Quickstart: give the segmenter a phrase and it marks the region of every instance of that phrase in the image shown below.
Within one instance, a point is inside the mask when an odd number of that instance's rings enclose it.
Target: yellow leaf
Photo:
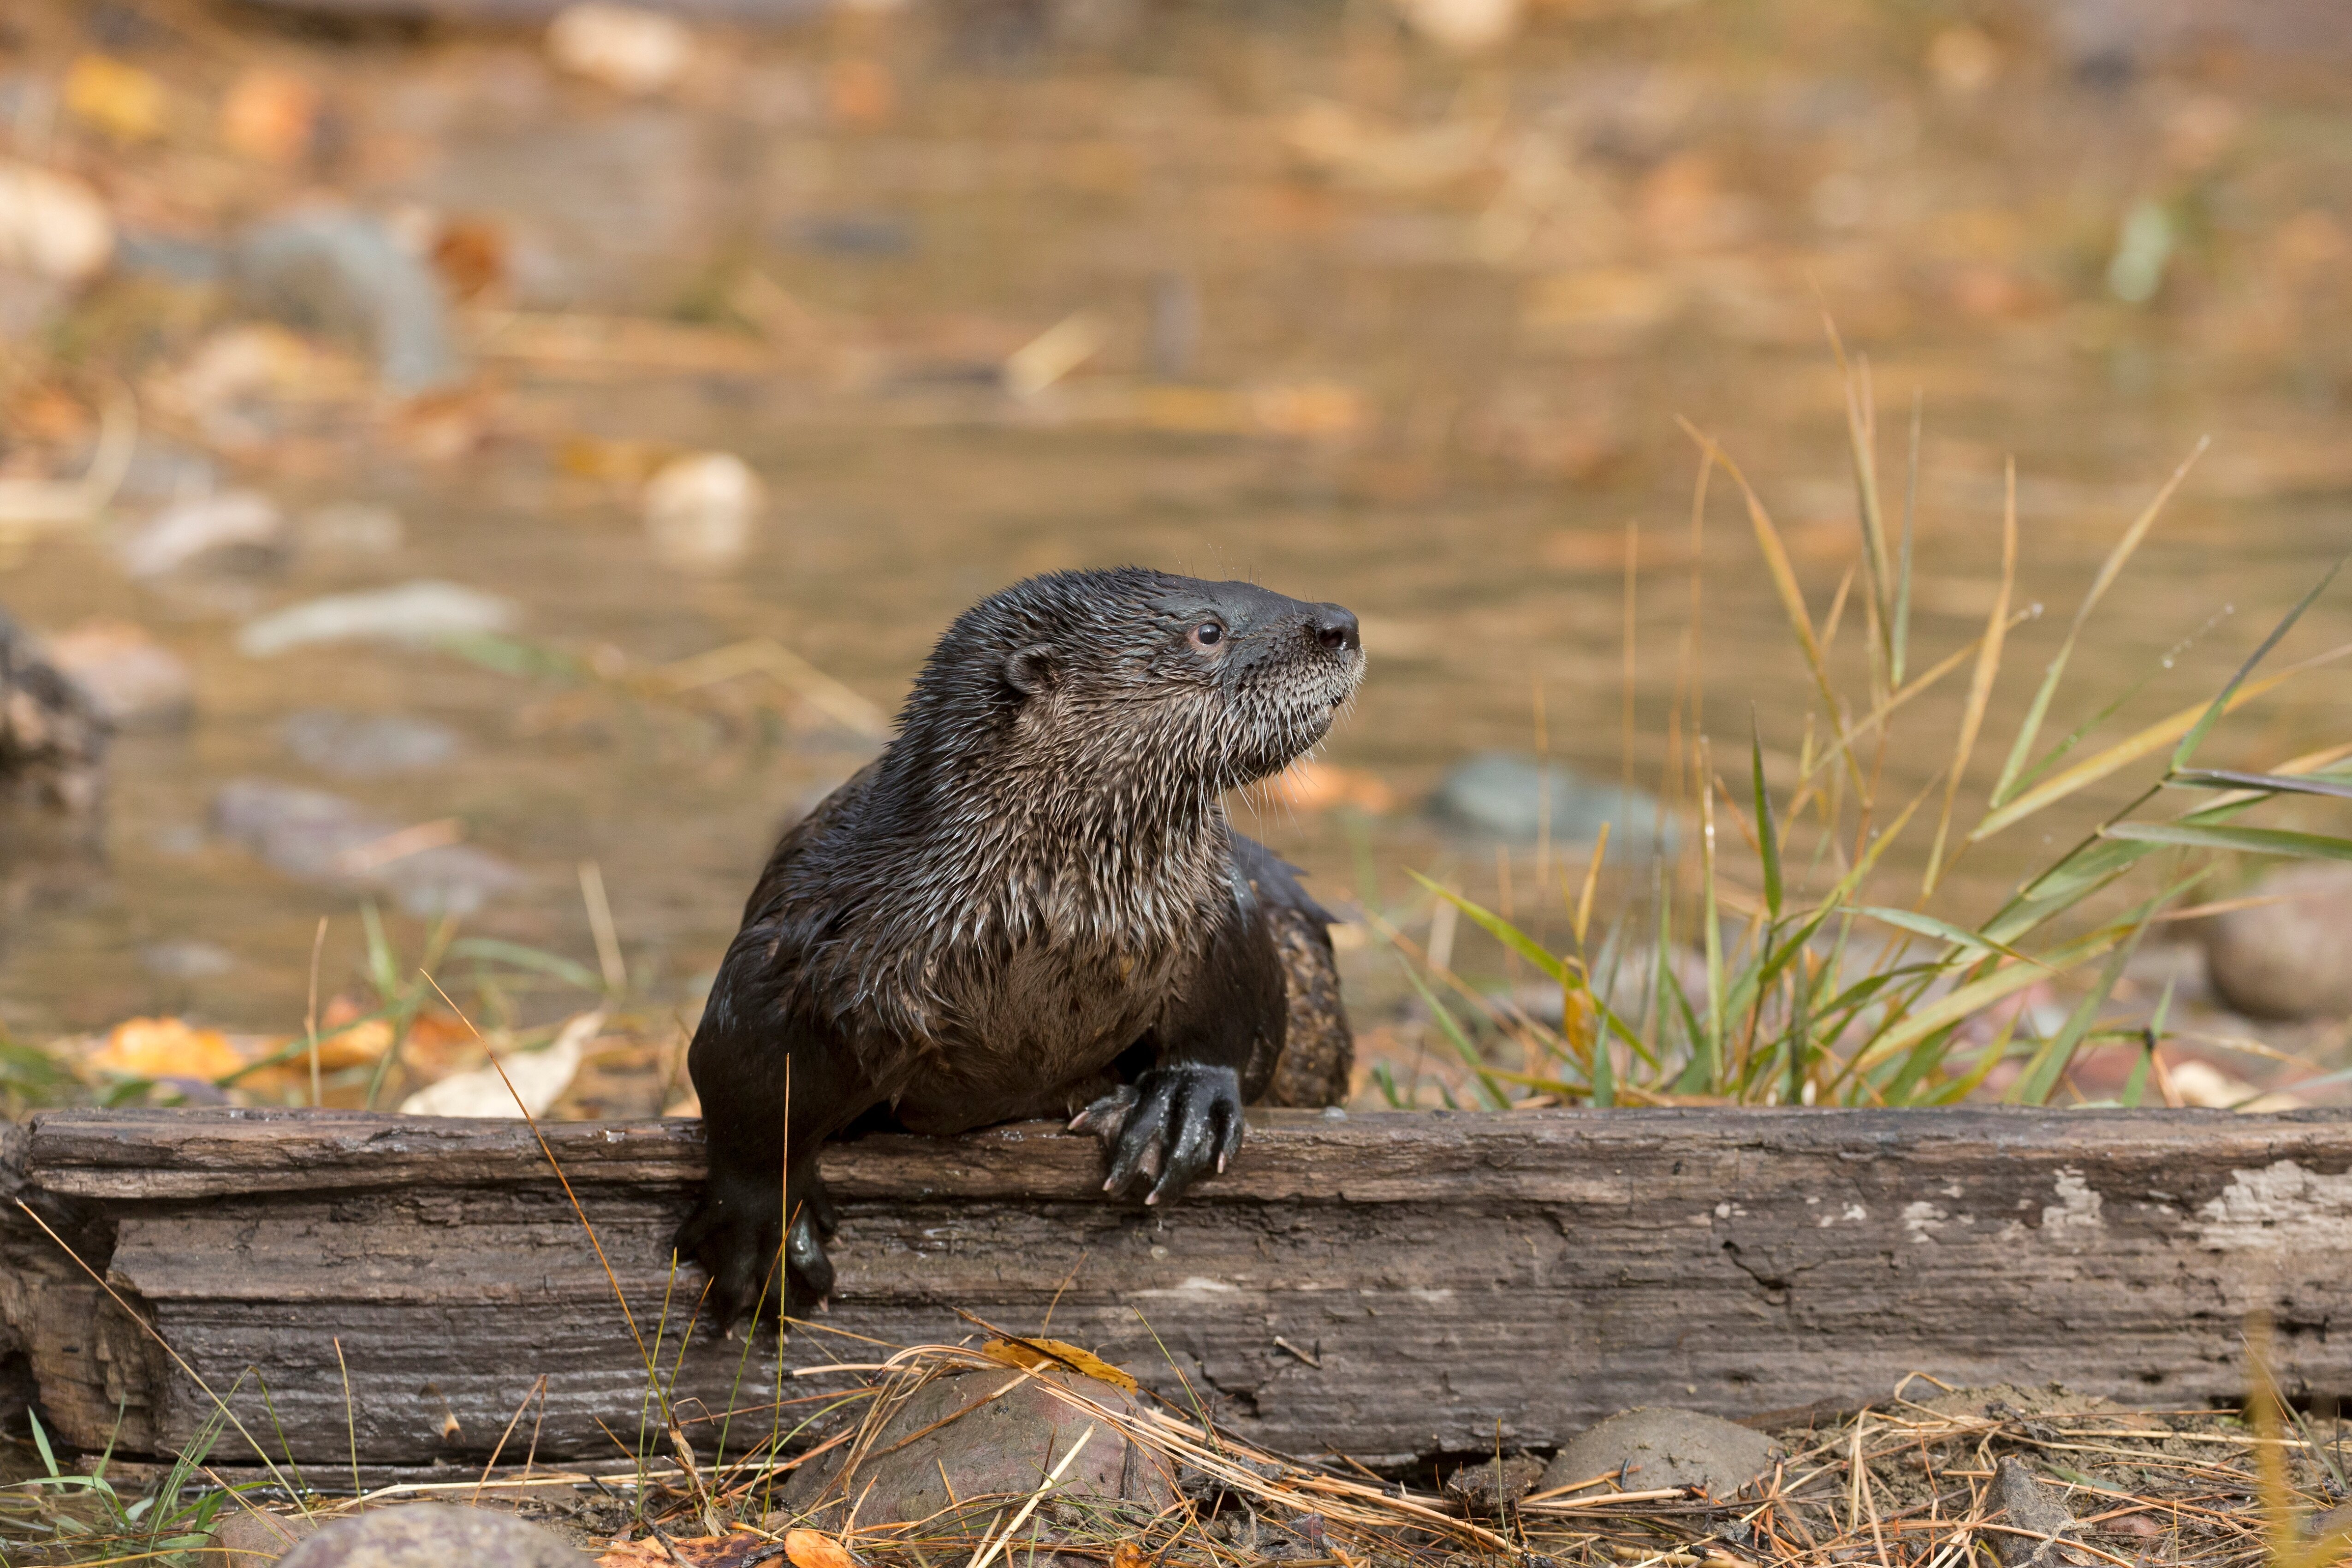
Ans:
[[[1142,1568],[1147,1560],[1141,1549],[1133,1542],[1119,1542],[1115,1550],[1111,1568]]]
[[[91,1058],[90,1065],[104,1071],[138,1078],[184,1078],[215,1079],[243,1068],[246,1059],[218,1030],[194,1028],[181,1018],[132,1018],[115,1027],[103,1047]]]
[[[794,1530],[787,1532],[784,1539],[785,1554],[794,1568],[856,1568],[856,1559],[835,1537],[810,1530]]]
[[[62,84],[62,99],[68,111],[122,142],[150,141],[163,132],[167,96],[163,82],[146,71],[102,54],[85,54],[74,61]]]
[[[1067,1370],[1098,1380],[1130,1394],[1138,1392],[1139,1385],[1129,1373],[1072,1344],[1050,1339],[998,1338],[990,1342],[982,1352],[990,1359],[1005,1365],[1037,1370]]]

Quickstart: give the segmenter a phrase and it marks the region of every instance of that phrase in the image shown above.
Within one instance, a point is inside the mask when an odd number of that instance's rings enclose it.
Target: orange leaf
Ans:
[[[90,1059],[91,1067],[129,1077],[216,1079],[245,1066],[245,1058],[218,1030],[194,1028],[180,1017],[142,1017],[124,1021],[110,1033],[106,1043]]]
[[[793,1530],[784,1536],[785,1555],[794,1568],[856,1568],[856,1560],[835,1537],[810,1530]]]
[[[1139,1386],[1133,1376],[1085,1350],[1064,1342],[1048,1339],[998,1338],[984,1345],[982,1354],[1004,1365],[1037,1370],[1066,1370],[1103,1382],[1128,1393],[1136,1393]]]
[[[1111,1568],[1142,1568],[1147,1559],[1139,1547],[1132,1542],[1119,1542],[1115,1550]]]

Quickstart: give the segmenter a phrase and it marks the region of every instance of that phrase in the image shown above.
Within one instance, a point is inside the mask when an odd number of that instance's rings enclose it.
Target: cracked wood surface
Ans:
[[[877,1136],[828,1149],[824,1164],[842,1212],[834,1311],[784,1342],[787,1369],[876,1359],[863,1335],[900,1345],[973,1332],[956,1308],[1014,1331],[1052,1331],[1100,1351],[1180,1403],[1198,1394],[1256,1441],[1380,1461],[1507,1443],[1545,1447],[1625,1405],[1668,1402],[1734,1415],[1884,1396],[1912,1371],[1958,1383],[2053,1381],[2145,1404],[2237,1395],[2242,1314],[2259,1306],[2277,1320],[2280,1371],[2290,1390],[2352,1391],[2352,1337],[2331,1331],[2352,1289],[2352,1118],[2340,1113],[1706,1110],[1257,1115],[1236,1168],[1164,1212],[1103,1202],[1094,1143],[1035,1124],[938,1141]],[[635,1444],[652,1352],[706,1447],[732,1407],[731,1438],[816,1414],[849,1378],[820,1372],[788,1378],[779,1417],[774,1341],[681,1334],[700,1279],[671,1271],[666,1243],[702,1169],[697,1123],[548,1124],[543,1131],[630,1303],[633,1329],[539,1142],[526,1125],[323,1111],[52,1111],[0,1132],[0,1194],[27,1198],[158,1334],[274,1447],[262,1384],[296,1461],[348,1462],[340,1338],[362,1463],[480,1462],[542,1373],[548,1389],[516,1428],[545,1458],[612,1458]],[[29,1384],[70,1441],[102,1446],[121,1410],[126,1451],[166,1452],[205,1421],[213,1399],[10,1202],[0,1231],[0,1392]]]

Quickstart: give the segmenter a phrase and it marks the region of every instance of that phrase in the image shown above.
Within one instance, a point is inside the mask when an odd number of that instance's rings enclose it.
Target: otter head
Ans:
[[[985,752],[1032,789],[1189,806],[1277,772],[1320,741],[1360,681],[1365,664],[1356,616],[1336,605],[1301,602],[1244,582],[1210,583],[1138,568],[1050,574],[1003,589],[959,618],[935,651],[909,702],[901,736],[931,752]]]

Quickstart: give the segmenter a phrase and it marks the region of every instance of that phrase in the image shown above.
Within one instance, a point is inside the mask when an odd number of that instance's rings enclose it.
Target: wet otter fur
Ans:
[[[1163,1203],[1235,1153],[1244,1104],[1275,1086],[1319,1104],[1342,1095],[1349,1066],[1324,913],[1278,859],[1227,826],[1223,793],[1274,773],[1323,739],[1365,666],[1355,616],[1253,586],[1125,569],[1045,574],[995,594],[956,620],[923,668],[886,752],[785,834],[761,873],[688,1053],[709,1145],[710,1178],[676,1247],[710,1274],[709,1310],[726,1324],[760,1304],[802,1313],[830,1294],[832,1214],[815,1168],[819,1143],[856,1124],[943,1134],[1018,1118],[1071,1115],[1105,1142],[1108,1191]],[[1284,1066],[1293,1016],[1305,1026],[1307,1060]]]

